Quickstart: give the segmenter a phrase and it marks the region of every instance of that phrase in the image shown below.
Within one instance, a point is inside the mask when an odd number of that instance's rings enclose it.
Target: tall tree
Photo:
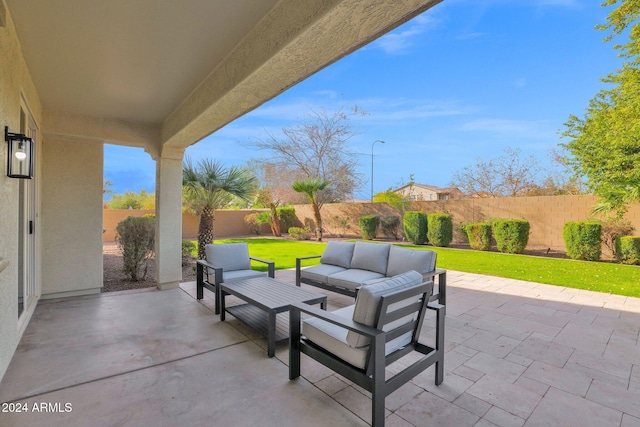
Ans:
[[[305,194],[311,202],[316,224],[316,235],[317,241],[322,241],[322,219],[320,210],[323,204],[322,200],[318,197],[318,193],[326,188],[330,183],[319,178],[315,178],[295,182],[294,182],[293,187],[294,191]]]
[[[563,135],[570,141],[561,145],[571,153],[569,160],[577,177],[585,177],[588,189],[599,197],[601,203],[593,210],[599,212],[616,211],[620,216],[624,213],[628,204],[640,200],[640,24],[637,20],[640,16],[640,3],[635,0],[606,0],[602,6],[618,6],[608,15],[606,24],[596,26],[600,30],[611,30],[611,34],[604,38],[608,42],[615,37],[628,34],[628,40],[624,43],[613,46],[620,51],[619,55],[623,60],[622,67],[601,80],[611,86],[598,92],[590,101],[583,118],[571,115],[565,125]]]
[[[505,155],[492,159],[486,160],[478,158],[475,165],[465,167],[463,170],[455,173],[451,185],[458,188],[466,194],[474,194],[481,197],[523,196],[534,187],[541,169],[536,158],[532,156],[523,159],[520,154],[522,150],[508,147],[504,151]]]
[[[317,110],[311,109],[306,118],[300,123],[291,127],[283,128],[281,137],[269,133],[265,138],[249,143],[255,148],[267,151],[271,156],[255,161],[259,164],[268,165],[279,172],[281,181],[289,180],[287,184],[290,189],[294,181],[298,181],[316,178],[332,183],[316,196],[318,200],[327,201],[341,200],[352,196],[353,192],[361,183],[361,176],[356,170],[358,157],[349,145],[349,141],[357,132],[351,121],[352,117],[366,114],[356,106],[347,112],[344,108],[330,113],[322,109]]]
[[[234,196],[247,201],[252,197],[257,180],[242,168],[234,167],[226,168],[221,163],[208,159],[202,159],[195,166],[188,156],[183,163],[183,191],[187,209],[200,216],[198,234],[198,259],[205,259],[205,246],[213,242],[214,234],[214,219],[215,209],[221,209],[228,205]]]

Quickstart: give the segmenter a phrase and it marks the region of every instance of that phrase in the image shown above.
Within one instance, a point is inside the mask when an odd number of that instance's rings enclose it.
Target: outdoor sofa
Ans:
[[[446,270],[436,268],[436,252],[429,250],[416,250],[383,243],[329,241],[322,255],[300,257],[296,258],[296,285],[299,286],[303,283],[349,296],[356,296],[359,288],[376,282],[385,278],[395,276],[413,270],[421,274],[424,281],[431,280],[438,275],[438,292],[432,295],[428,301],[438,300],[441,305],[446,305]],[[320,257],[320,265],[302,267],[302,261]]]

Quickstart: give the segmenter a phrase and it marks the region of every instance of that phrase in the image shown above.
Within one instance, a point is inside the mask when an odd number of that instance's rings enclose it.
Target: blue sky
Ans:
[[[359,133],[350,142],[358,155],[365,184],[354,196],[366,199],[370,198],[371,147],[374,140],[385,140],[385,144],[375,144],[374,192],[400,186],[413,174],[416,182],[443,187],[449,185],[455,172],[475,163],[477,158],[489,159],[500,156],[507,147],[520,148],[523,155],[534,154],[542,164],[550,165],[549,153],[560,141],[559,132],[571,113],[582,117],[589,100],[604,86],[600,79],[621,66],[612,42],[604,43],[605,32],[595,30],[594,25],[603,23],[611,8],[600,7],[601,0],[446,0],[376,41],[319,72],[272,100],[187,149],[186,154],[195,160],[206,157],[217,159],[228,165],[243,165],[250,158],[265,155],[241,144],[296,124],[311,107],[332,111],[344,106],[357,105],[370,114],[352,121]],[[112,181],[114,192],[155,190],[155,163],[140,149],[107,145],[105,149],[105,178]]]

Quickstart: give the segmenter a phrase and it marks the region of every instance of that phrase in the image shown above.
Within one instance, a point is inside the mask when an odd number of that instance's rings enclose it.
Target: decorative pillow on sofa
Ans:
[[[415,271],[410,271],[399,275],[385,279],[376,281],[372,284],[364,284],[360,289],[357,296],[353,317],[353,321],[370,326],[374,326],[374,322],[377,314],[379,304],[382,296],[405,289],[421,285],[422,283],[422,275]],[[355,332],[349,331],[347,338],[348,344],[353,347],[362,347],[370,344],[370,339]]]
[[[421,274],[425,274],[434,270],[436,263],[436,252],[429,250],[417,250],[392,246],[389,252],[387,271],[387,276],[394,276],[412,270],[414,270]]]
[[[354,269],[358,269],[371,271],[386,275],[389,252],[391,245],[389,244],[380,244],[357,241],[354,248],[350,268]]]
[[[323,264],[328,264],[350,269],[355,243],[353,242],[328,241],[320,261]]]

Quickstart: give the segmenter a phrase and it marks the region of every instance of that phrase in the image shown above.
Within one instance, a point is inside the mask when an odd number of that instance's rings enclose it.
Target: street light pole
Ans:
[[[374,192],[373,182],[374,180],[374,146],[376,142],[379,142],[383,144],[386,142],[382,140],[375,140],[372,145],[371,156],[371,202],[373,202]]]

